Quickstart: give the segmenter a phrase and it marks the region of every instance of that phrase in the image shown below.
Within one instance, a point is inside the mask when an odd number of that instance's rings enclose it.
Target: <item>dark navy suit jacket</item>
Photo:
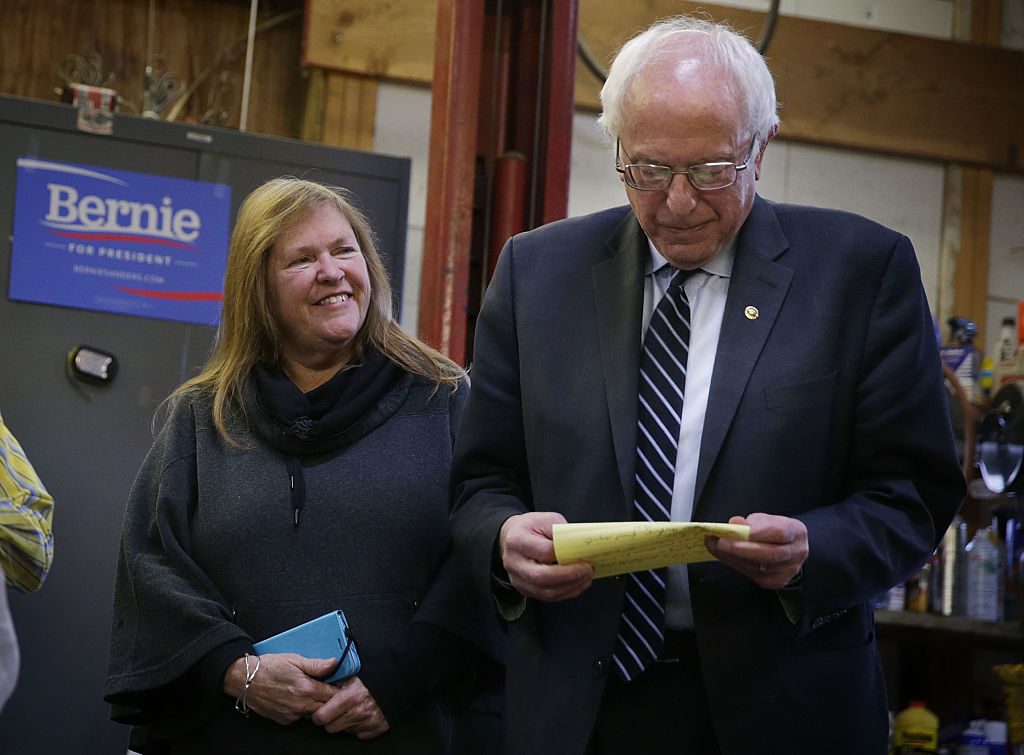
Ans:
[[[887,736],[887,698],[876,647],[871,599],[918,569],[940,540],[965,491],[952,440],[934,330],[912,245],[906,237],[851,213],[776,204],[758,198],[739,234],[702,437],[693,520],[714,522],[758,511],[798,518],[807,525],[810,550],[799,595],[801,619],[790,621],[778,596],[717,562],[691,566],[689,574],[698,645],[716,730],[723,753],[884,753]],[[627,206],[560,222],[512,238],[503,251],[477,323],[471,393],[456,442],[454,527],[457,545],[471,560],[481,590],[491,590],[492,547],[504,519],[530,510],[562,512],[569,522],[631,520],[646,237]],[[556,603],[529,601],[522,617],[510,625],[505,728],[509,753],[583,753],[606,683],[624,595],[624,580],[599,579],[579,598]]]

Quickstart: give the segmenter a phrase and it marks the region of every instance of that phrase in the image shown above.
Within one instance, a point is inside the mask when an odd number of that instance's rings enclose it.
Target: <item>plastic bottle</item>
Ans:
[[[989,755],[988,743],[986,738],[984,726],[986,722],[983,720],[973,720],[967,729],[962,732],[958,741],[957,755]]]
[[[938,608],[937,612],[947,616],[955,615],[960,616],[964,615],[966,563],[967,526],[962,517],[956,515],[943,538],[939,551],[940,557],[938,587],[934,602]]]
[[[928,709],[923,701],[910,701],[908,707],[896,714],[893,739],[894,743],[894,754],[899,755],[907,755],[923,753],[936,753],[938,741],[938,717]]]
[[[1017,351],[1017,341],[1016,320],[1011,315],[1003,318],[1001,325],[995,356],[999,364],[1009,364],[1013,362]]]
[[[966,550],[966,615],[970,618],[993,621],[1001,620],[1001,606],[999,602],[999,550],[994,541],[991,526],[977,530]]]
[[[1022,522],[1015,506],[998,506],[993,509],[993,525],[1000,534],[1001,565],[1003,608],[1003,621],[1020,622],[1023,618],[1021,606],[1022,577],[1024,577],[1020,570],[1020,562],[1024,549]]]
[[[1007,544],[1004,538],[1005,534],[1005,526],[1002,520],[1002,512],[993,515],[991,527],[992,533],[992,539],[997,549],[997,612],[999,621],[1006,617],[1006,597],[1008,573],[1007,552]]]
[[[984,730],[988,746],[988,755],[1008,755],[1008,725],[1006,721],[996,720],[989,720],[985,722]]]
[[[905,583],[905,610],[909,612],[924,613],[928,612],[929,600],[929,588],[932,566],[931,561],[925,563],[920,572]]]
[[[1016,318],[1008,316],[1003,319],[999,337],[994,346],[995,350],[992,355],[996,363],[993,368],[993,382],[992,389],[995,393],[1008,382],[1024,380],[1024,298],[1018,304],[1018,310]],[[1016,332],[1013,332],[1012,325],[1016,321]]]
[[[947,321],[951,329],[949,344],[940,347],[940,356],[955,374],[968,399],[973,400],[976,394],[978,374],[981,359],[980,354],[972,342],[977,334],[977,325],[972,321],[966,318],[953,316]]]
[[[903,611],[905,608],[905,600],[906,594],[905,583],[902,582],[890,588],[886,595],[886,600],[885,609],[891,611]]]

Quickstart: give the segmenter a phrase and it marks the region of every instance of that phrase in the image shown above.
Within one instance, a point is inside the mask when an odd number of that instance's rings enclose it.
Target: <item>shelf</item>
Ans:
[[[953,636],[967,642],[981,642],[1005,645],[1024,645],[1024,629],[1019,623],[1002,621],[997,622],[976,620],[957,616],[948,616],[926,613],[891,611],[879,609],[875,611],[876,625],[883,631],[890,628],[897,630],[924,630]]]

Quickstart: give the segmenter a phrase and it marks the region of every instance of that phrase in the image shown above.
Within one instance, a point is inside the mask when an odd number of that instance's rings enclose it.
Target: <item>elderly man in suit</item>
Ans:
[[[602,127],[616,143],[616,163],[630,206],[558,222],[511,238],[503,251],[477,325],[472,391],[455,446],[455,540],[510,627],[505,727],[508,753],[808,753],[883,753],[887,736],[887,699],[873,631],[872,597],[914,573],[934,549],[965,493],[950,431],[933,328],[912,245],[905,236],[849,213],[770,203],[754,192],[766,148],[778,129],[774,85],[766,64],[746,38],[717,23],[682,17],[658,23],[623,46],[602,91]],[[747,523],[750,541],[708,539],[715,561],[595,580],[590,564],[556,564],[551,527],[558,523],[640,519]]]

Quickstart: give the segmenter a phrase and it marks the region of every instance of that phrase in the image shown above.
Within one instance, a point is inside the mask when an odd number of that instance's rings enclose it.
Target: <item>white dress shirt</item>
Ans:
[[[720,331],[735,254],[735,240],[732,240],[720,253],[684,282],[691,313],[691,328],[683,408],[675,469],[671,514],[672,521],[691,521],[701,439]],[[666,592],[666,628],[685,629],[694,627],[686,566],[673,566],[668,569]],[[645,334],[653,312],[668,286],[674,270],[651,243],[650,256],[645,272],[642,332]]]

